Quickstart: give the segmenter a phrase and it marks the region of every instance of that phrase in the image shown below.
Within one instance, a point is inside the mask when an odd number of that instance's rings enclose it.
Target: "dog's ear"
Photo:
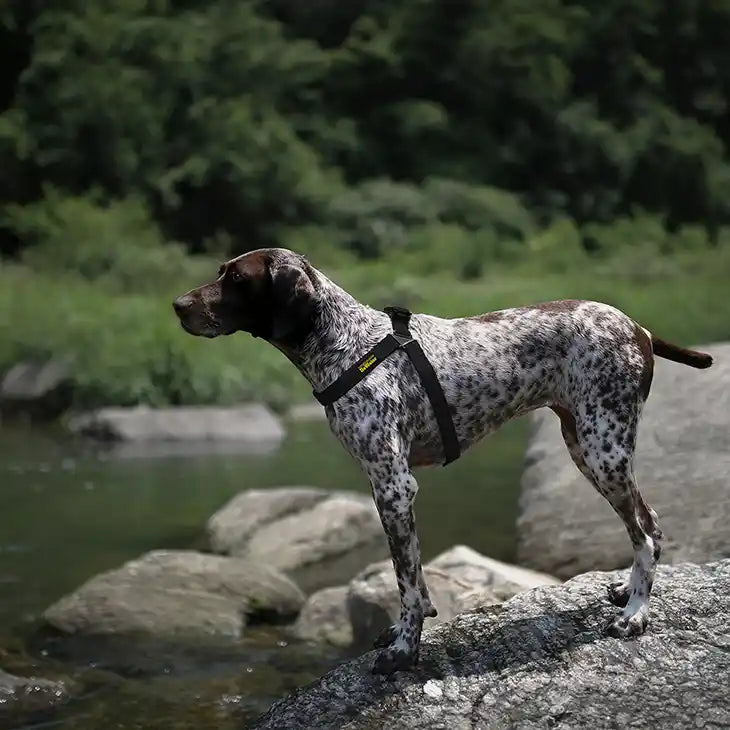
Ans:
[[[316,304],[317,295],[312,281],[305,269],[307,263],[303,260],[294,262],[283,262],[269,267],[272,283],[272,318],[271,337],[272,341],[285,344],[304,337],[311,327]]]

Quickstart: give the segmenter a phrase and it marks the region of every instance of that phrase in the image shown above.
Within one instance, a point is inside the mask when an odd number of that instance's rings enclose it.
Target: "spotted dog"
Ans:
[[[609,635],[628,638],[643,633],[648,623],[650,594],[662,538],[655,512],[640,495],[634,475],[633,462],[639,417],[651,385],[655,355],[702,369],[711,365],[712,357],[662,341],[615,308],[598,302],[570,300],[549,302],[451,320],[415,313],[409,325],[433,366],[447,399],[462,452],[510,419],[546,406],[558,415],[565,443],[575,464],[612,507],[626,527],[635,554],[628,582],[608,586],[608,598],[623,610],[605,627]],[[440,434],[433,411],[409,357],[400,349],[325,410],[331,429],[365,471],[388,540],[400,594],[400,619],[379,637],[373,672],[388,675],[417,661],[423,619],[437,614],[423,576],[413,508],[418,486],[411,468],[442,463],[444,456]],[[297,254],[282,248],[253,250],[222,265],[215,280],[175,299],[174,308],[186,333],[210,338],[244,331],[271,342],[298,368],[315,390],[320,392],[392,330],[392,322],[385,313],[363,305]]]

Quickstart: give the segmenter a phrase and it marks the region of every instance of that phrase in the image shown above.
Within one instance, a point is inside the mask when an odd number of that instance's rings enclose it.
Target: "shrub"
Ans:
[[[7,205],[1,213],[0,224],[28,244],[22,255],[22,261],[34,270],[58,274],[73,273],[91,281],[100,280],[110,289],[129,292],[154,291],[159,288],[160,280],[188,279],[192,281],[212,267],[207,260],[188,257],[183,246],[165,242],[157,226],[152,222],[145,206],[139,199],[131,198],[102,205],[90,197],[68,197],[50,188],[43,199],[25,206]]]
[[[515,239],[524,239],[534,232],[536,226],[532,215],[522,204],[519,197],[509,192],[492,187],[473,185],[455,180],[440,178],[431,178],[425,181],[424,192],[429,204],[440,220],[446,223],[455,223],[469,230],[492,229],[500,238]]]
[[[435,216],[421,190],[416,186],[384,179],[372,179],[333,197],[327,212],[329,220],[342,232],[342,243],[364,258],[374,258],[388,253],[393,249],[403,248],[408,240],[408,228],[436,220]]]

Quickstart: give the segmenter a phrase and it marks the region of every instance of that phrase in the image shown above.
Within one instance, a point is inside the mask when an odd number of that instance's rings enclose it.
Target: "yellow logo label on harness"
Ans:
[[[373,355],[369,356],[359,367],[359,372],[364,372],[368,369],[375,363],[377,358]]]

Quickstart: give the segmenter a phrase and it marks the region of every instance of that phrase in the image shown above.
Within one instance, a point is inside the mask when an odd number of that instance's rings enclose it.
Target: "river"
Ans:
[[[47,720],[31,727],[72,730],[156,730],[161,729],[242,730],[276,698],[320,675],[344,657],[344,653],[290,642],[283,628],[251,628],[239,646],[186,648],[138,646],[125,642],[64,643],[41,638],[37,620],[47,606],[95,574],[155,548],[204,548],[203,529],[208,517],[240,490],[253,487],[308,485],[368,492],[367,481],[323,423],[293,423],[282,447],[274,453],[255,455],[196,453],[172,456],[132,456],[73,440],[52,430],[0,427],[0,667],[4,656],[15,662],[43,660],[94,687]],[[507,561],[514,559],[517,501],[527,424],[523,419],[509,424],[449,467],[417,471],[420,487],[416,508],[424,559],[462,542],[487,555]]]

